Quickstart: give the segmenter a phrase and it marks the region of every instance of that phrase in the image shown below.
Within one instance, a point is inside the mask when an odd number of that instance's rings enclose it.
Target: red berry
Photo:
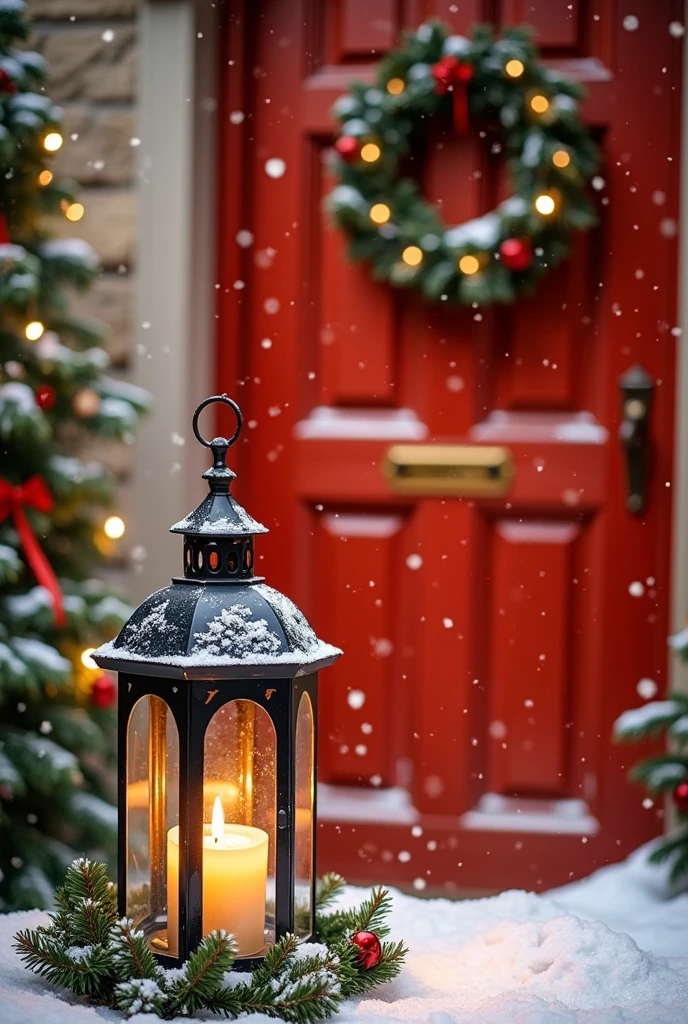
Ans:
[[[16,92],[16,84],[4,69],[0,69],[0,92],[11,93],[9,94]]]
[[[454,77],[456,81],[463,82],[470,82],[474,76],[474,69],[472,65],[468,63],[459,63],[454,72]]]
[[[688,814],[688,779],[685,779],[677,785],[673,793],[673,800],[675,805],[678,810],[685,814]]]
[[[500,247],[500,253],[504,264],[511,269],[517,271],[522,271],[527,269],[531,265],[533,256],[532,244],[528,238],[512,238],[504,241]]]
[[[358,140],[351,136],[341,136],[335,143],[335,148],[340,157],[346,162],[353,162],[358,159],[360,149]]]
[[[372,932],[360,931],[355,934],[351,940],[354,945],[358,947],[358,961],[359,965],[363,970],[367,970],[375,966],[379,961],[382,953],[380,941],[376,935]]]
[[[101,709],[109,707],[115,702],[117,694],[117,689],[115,684],[109,676],[104,674],[97,677],[92,684],[91,697],[91,702],[94,707]]]
[[[57,395],[55,388],[49,384],[41,384],[36,388],[35,393],[36,402],[41,409],[47,410],[53,407],[56,403]]]

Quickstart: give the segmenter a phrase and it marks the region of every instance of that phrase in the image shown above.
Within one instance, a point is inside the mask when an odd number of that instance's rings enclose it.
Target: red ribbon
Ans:
[[[471,64],[458,61],[456,57],[448,55],[432,66],[431,72],[436,81],[435,91],[441,95],[445,95],[451,86],[453,90],[453,111],[455,132],[459,135],[467,135],[469,126],[468,85],[474,75],[474,69]]]
[[[6,244],[10,243],[10,238],[6,220],[3,212],[0,210],[0,244]]]
[[[64,626],[65,620],[61,591],[53,569],[35,537],[24,511],[24,505],[46,514],[53,508],[53,499],[43,478],[35,474],[21,485],[14,486],[4,479],[0,479],[0,522],[11,514],[29,565],[39,584],[49,591],[53,602],[55,622],[57,626]]]

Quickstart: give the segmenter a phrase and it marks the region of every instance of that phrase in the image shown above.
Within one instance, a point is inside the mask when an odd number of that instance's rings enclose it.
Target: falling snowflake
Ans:
[[[286,168],[286,164],[284,160],[278,157],[274,157],[268,159],[265,163],[264,168],[267,175],[273,179],[279,179],[285,174]]]
[[[357,710],[363,707],[366,697],[364,692],[360,690],[351,690],[347,696],[347,704],[353,709]]]
[[[631,32],[637,30],[639,26],[639,19],[634,15],[628,15],[624,17],[622,24],[625,30]]]
[[[417,570],[423,565],[423,560],[421,554],[414,553],[409,555],[406,559],[406,564],[408,568],[413,570]]]
[[[642,597],[645,591],[645,588],[642,582],[638,581],[634,581],[629,584],[628,589],[630,595],[637,598]]]
[[[641,678],[636,687],[637,692],[641,698],[648,700],[652,699],[656,694],[658,689],[657,683],[652,678]]]

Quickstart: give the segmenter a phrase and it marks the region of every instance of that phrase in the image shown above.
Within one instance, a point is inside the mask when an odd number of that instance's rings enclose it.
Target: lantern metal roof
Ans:
[[[148,597],[134,612],[115,639],[99,647],[92,656],[100,667],[121,672],[187,679],[262,678],[294,677],[313,672],[332,663],[343,652],[319,639],[300,610],[284,595],[253,574],[253,536],[269,532],[238,504],[229,491],[235,475],[226,465],[227,450],[238,439],[243,421],[239,407],[225,394],[207,399],[197,407],[193,420],[194,434],[201,443],[212,450],[214,465],[203,476],[209,483],[210,493],[193,512],[172,527],[171,532],[184,534],[184,577],[173,578],[172,584]],[[198,414],[211,402],[227,403],[237,415],[237,429],[230,440],[219,436],[209,443],[198,431]]]

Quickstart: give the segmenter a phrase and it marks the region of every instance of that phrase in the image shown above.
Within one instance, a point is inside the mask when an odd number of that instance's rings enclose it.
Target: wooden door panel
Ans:
[[[387,725],[392,694],[391,690],[394,647],[394,550],[403,521],[402,516],[361,510],[355,513],[329,510],[318,515],[316,530],[318,553],[317,571],[321,585],[318,592],[319,619],[334,643],[342,647],[346,655],[339,670],[329,674],[321,719],[319,774],[323,782],[376,785],[389,784],[391,759]]]
[[[335,64],[361,60],[370,60],[371,55],[382,54],[393,45],[402,26],[399,17],[400,5],[397,0],[379,0],[372,8],[369,0],[337,0],[327,5],[326,14],[327,21],[326,34],[330,43],[328,48],[330,62]]]
[[[636,682],[647,675],[661,688],[666,677],[672,444],[680,45],[666,29],[682,12],[675,0],[621,3],[549,1],[341,0],[233,0],[227,23],[226,101],[223,116],[223,203],[220,242],[219,390],[237,388],[249,425],[240,468],[243,501],[274,531],[258,548],[259,565],[303,606],[320,634],[345,648],[345,657],[322,679],[321,780],[328,785],[319,838],[319,867],[339,869],[353,880],[424,881],[432,889],[554,885],[625,853],[660,827],[625,780],[628,754],[608,741],[615,715],[637,701]],[[331,105],[353,79],[374,82],[376,63],[401,33],[435,15],[459,32],[491,16],[498,25],[530,21],[549,64],[582,80],[589,94],[581,109],[601,142],[603,163],[594,196],[601,219],[594,232],[574,239],[572,257],[543,280],[532,297],[502,309],[448,308],[379,285],[345,257],[346,241],[322,216],[322,200],[330,186],[326,159],[332,136]],[[507,497],[488,500],[395,495],[382,472],[388,447],[401,442],[506,446],[516,471]],[[449,224],[482,215],[507,194],[503,160],[491,137],[459,139],[440,121],[430,125],[413,171]],[[625,466],[618,438],[618,376],[639,361],[657,381],[652,427],[653,460],[647,513],[634,518],[625,509]],[[233,241],[239,228],[253,232],[253,248],[240,251]],[[264,169],[271,156],[285,160],[285,173],[275,180]],[[622,27],[627,14],[638,17],[638,32]]]
[[[394,395],[394,375],[396,330],[394,297],[390,292],[385,301],[380,301],[379,288],[370,278],[366,268],[351,263],[346,256],[346,241],[333,225],[320,216],[322,201],[332,188],[332,180],[325,176],[325,188],[313,198],[315,207],[310,216],[323,227],[319,250],[322,254],[319,294],[320,328],[318,338],[320,400],[323,405],[365,405],[391,402]]]
[[[582,32],[584,25],[582,0],[520,0],[506,0],[502,6],[504,22],[508,24],[527,24],[533,26],[539,46],[544,50],[551,49],[578,52],[583,41]]]
[[[566,729],[570,724],[569,693],[573,682],[571,596],[573,584],[572,547],[581,529],[577,523],[518,520],[499,520],[493,527],[491,587],[491,689],[489,733],[490,742],[491,786],[494,792],[510,795],[562,796],[568,794],[567,747]]]

